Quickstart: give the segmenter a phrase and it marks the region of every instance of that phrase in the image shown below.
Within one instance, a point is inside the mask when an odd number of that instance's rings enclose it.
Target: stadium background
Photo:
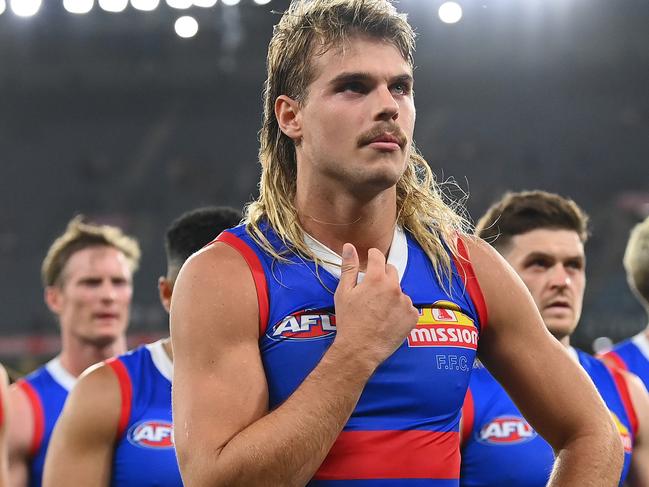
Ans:
[[[289,2],[276,0],[262,6],[245,0],[233,6],[218,2],[213,8],[174,9],[162,1],[156,10],[145,12],[129,7],[121,13],[108,13],[96,6],[85,16],[67,12],[59,0],[44,0],[40,11],[31,18],[19,18],[7,8],[0,16],[0,307],[0,360],[19,370],[29,370],[57,351],[57,326],[43,303],[39,271],[46,248],[74,214],[82,213],[96,221],[118,224],[139,238],[144,253],[136,279],[131,329],[132,343],[166,334],[166,317],[157,299],[156,280],[164,271],[163,232],[170,221],[184,211],[208,203],[240,207],[255,195],[259,170],[256,157],[266,47],[275,21]],[[455,25],[442,23],[437,14],[441,0],[400,0],[399,9],[406,12],[419,34],[415,90],[418,113],[415,141],[440,179],[454,178],[469,195],[467,207],[475,219],[505,190],[544,189],[572,197],[591,215],[593,236],[587,246],[588,278],[584,313],[574,343],[588,350],[595,337],[608,336],[616,341],[645,327],[647,317],[628,291],[621,262],[629,229],[649,213],[649,4],[643,0],[458,0],[465,14]],[[183,40],[174,31],[174,20],[183,15],[194,15],[200,27],[197,36]]]

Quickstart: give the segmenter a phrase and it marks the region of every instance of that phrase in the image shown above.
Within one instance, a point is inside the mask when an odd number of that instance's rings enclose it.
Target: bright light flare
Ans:
[[[240,0],[222,0],[222,3],[225,5],[232,6],[236,5],[240,3]]]
[[[138,10],[145,11],[153,11],[159,6],[160,0],[130,0],[133,7]]]
[[[176,20],[174,25],[175,31],[180,38],[189,38],[193,37],[197,34],[199,27],[198,23],[193,17],[189,16],[182,16]]]
[[[194,0],[193,3],[195,6],[205,8],[210,8],[217,4],[217,0]]]
[[[4,0],[0,0],[0,14],[4,13],[4,12],[6,9],[6,1]]]
[[[63,5],[66,10],[71,13],[76,14],[84,14],[88,13],[92,9],[94,4],[94,0],[63,0]]]
[[[173,8],[178,9],[187,9],[191,7],[194,1],[190,0],[166,0],[167,5]]]
[[[448,24],[452,24],[456,23],[461,19],[463,14],[461,6],[457,2],[450,1],[446,2],[439,7],[438,14],[441,21]]]
[[[41,7],[42,0],[10,0],[9,4],[11,9],[15,15],[22,17],[29,17],[35,15]]]
[[[271,0],[254,0],[254,3],[258,5],[265,5],[269,3],[270,3]]]
[[[118,13],[124,11],[128,4],[128,0],[98,0],[99,6],[104,10],[108,12]]]

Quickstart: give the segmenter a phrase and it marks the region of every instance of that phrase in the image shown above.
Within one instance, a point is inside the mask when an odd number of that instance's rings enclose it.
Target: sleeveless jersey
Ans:
[[[430,260],[412,236],[397,228],[388,259],[398,270],[402,289],[420,311],[420,320],[400,347],[380,365],[367,383],[351,416],[323,463],[307,486],[314,487],[376,487],[397,485],[407,487],[457,487],[459,480],[459,415],[475,356],[481,324],[486,323],[486,307],[468,259],[459,259],[453,265],[453,278],[440,286]],[[333,294],[338,284],[340,257],[307,235],[307,241],[317,255],[338,265],[315,266],[289,250],[268,227],[262,229],[274,248],[285,255],[287,262],[274,259],[255,243],[242,225],[222,233],[217,239],[235,248],[246,259],[255,280],[260,308],[260,349],[269,391],[269,409],[276,408],[289,397],[317,365],[335,337],[336,323]],[[463,243],[459,241],[462,252],[466,255]]]
[[[629,339],[616,344],[611,351],[601,354],[604,358],[608,359],[624,370],[627,370],[638,376],[644,383],[647,388],[649,388],[649,341],[646,336],[645,331],[642,332]]]
[[[106,361],[116,374],[119,381],[122,400],[122,407],[114,451],[111,486],[116,487],[183,487],[173,444],[173,433],[171,409],[171,392],[172,364],[160,341],[159,341],[152,344],[140,347],[128,353]]]
[[[57,420],[60,415],[69,392],[76,382],[76,378],[64,369],[58,357],[53,359],[44,366],[36,370],[24,378],[17,381],[17,386],[21,388],[27,396],[31,405],[34,424],[30,452],[31,460],[29,468],[29,487],[41,487],[45,458],[51,435]]]
[[[554,456],[551,446],[532,429],[502,387],[484,367],[476,367],[473,372],[463,408],[462,435],[462,457],[461,486],[466,487],[515,487],[542,487],[546,485],[554,463]],[[624,465],[619,486],[623,484],[628,473],[631,457],[633,440],[637,430],[637,421],[624,380],[618,371],[610,370],[602,362],[579,350],[570,349],[590,377],[613,416],[624,446],[625,454]]]

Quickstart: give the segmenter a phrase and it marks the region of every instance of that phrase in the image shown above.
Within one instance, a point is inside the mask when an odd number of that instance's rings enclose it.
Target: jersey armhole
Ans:
[[[604,361],[609,361],[613,363],[617,367],[622,370],[628,371],[628,367],[624,361],[616,352],[612,350],[598,356],[598,358]]]
[[[117,357],[113,357],[105,362],[115,373],[119,383],[121,400],[120,414],[115,441],[117,442],[125,433],[131,413],[132,393],[132,385],[130,376],[124,364]]]
[[[617,389],[621,399],[631,427],[633,438],[635,440],[638,430],[638,419],[630,394],[626,380],[621,371],[614,367],[607,367],[613,377]]]
[[[451,254],[456,267],[462,280],[477,311],[481,334],[486,329],[488,320],[486,304],[483,294],[469,258],[467,249],[462,239],[458,237],[457,242],[457,246],[459,258]]]
[[[26,394],[32,409],[34,429],[29,453],[31,457],[36,456],[42,444],[44,433],[44,422],[45,422],[43,406],[38,393],[34,387],[27,381],[23,379],[17,380],[17,386]]]
[[[470,388],[468,388],[462,408],[462,419],[460,435],[460,448],[464,447],[470,438],[474,426],[475,416],[475,408],[472,393]]]
[[[259,339],[266,333],[269,315],[269,302],[266,278],[264,270],[260,260],[256,253],[241,239],[230,232],[224,231],[216,237],[215,242],[221,242],[235,249],[245,260],[251,272],[254,282],[258,301],[259,317]]]

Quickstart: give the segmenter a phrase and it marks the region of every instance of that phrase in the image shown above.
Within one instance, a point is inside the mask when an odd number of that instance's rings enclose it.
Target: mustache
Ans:
[[[383,124],[374,127],[358,137],[358,147],[370,144],[376,139],[386,134],[390,135],[396,139],[401,148],[406,146],[408,139],[403,130],[397,124]]]

